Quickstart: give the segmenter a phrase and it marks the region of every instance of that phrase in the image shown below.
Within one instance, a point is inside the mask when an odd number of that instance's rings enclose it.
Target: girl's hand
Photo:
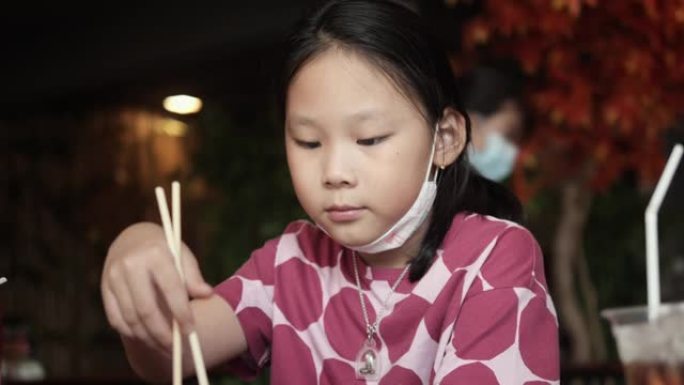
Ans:
[[[126,228],[111,244],[105,262],[101,282],[101,289],[106,315],[111,326],[126,338],[141,341],[147,346],[169,353],[172,346],[172,334],[171,330],[172,318],[178,320],[181,330],[188,334],[195,326],[189,303],[189,297],[210,297],[214,290],[203,279],[195,257],[185,245],[182,246],[182,259],[186,282],[184,286],[176,269],[172,255],[168,248],[162,227],[151,223],[139,223]]]

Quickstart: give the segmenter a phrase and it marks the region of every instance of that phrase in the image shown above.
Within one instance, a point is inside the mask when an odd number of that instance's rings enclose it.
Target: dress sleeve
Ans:
[[[496,244],[471,285],[463,301],[444,355],[435,370],[434,384],[452,385],[469,384],[493,385],[498,384],[535,385],[559,383],[559,356],[558,323],[553,303],[549,295],[544,275],[542,255],[537,242],[527,230],[517,227],[511,227],[498,236]]]
[[[254,251],[246,262],[237,270],[235,274],[215,287],[215,292],[229,304],[235,313],[241,326],[249,349],[243,355],[228,362],[224,368],[230,372],[245,380],[253,380],[259,372],[269,362],[272,331],[274,268],[278,239],[274,239],[267,242],[260,248]]]

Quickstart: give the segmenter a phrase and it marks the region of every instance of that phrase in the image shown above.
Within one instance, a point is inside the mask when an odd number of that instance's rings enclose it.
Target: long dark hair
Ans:
[[[300,23],[290,38],[279,94],[280,111],[284,111],[289,83],[301,67],[317,55],[332,47],[347,49],[370,61],[385,73],[413,100],[419,104],[427,122],[433,128],[447,106],[462,114],[466,123],[466,147],[470,140],[470,121],[458,98],[457,86],[445,51],[440,47],[428,26],[416,12],[398,3],[386,0],[334,0],[326,2]],[[515,221],[521,221],[522,209],[516,197],[503,186],[482,177],[471,169],[467,157],[467,151],[463,151],[454,163],[445,168],[441,174],[427,232],[422,242],[419,253],[412,259],[409,277],[412,282],[420,279],[431,265],[436,251],[450,227],[455,215],[461,212],[473,212]]]

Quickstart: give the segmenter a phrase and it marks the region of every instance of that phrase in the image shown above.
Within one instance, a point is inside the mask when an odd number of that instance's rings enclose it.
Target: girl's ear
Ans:
[[[433,159],[433,164],[438,167],[443,168],[453,163],[465,148],[466,136],[466,130],[465,119],[462,114],[452,108],[448,107],[444,109],[443,115],[438,124],[438,131],[436,139],[436,147]]]

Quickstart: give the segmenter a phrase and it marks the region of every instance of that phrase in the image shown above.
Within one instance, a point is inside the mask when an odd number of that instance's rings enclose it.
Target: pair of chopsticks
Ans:
[[[172,182],[172,210],[173,218],[170,217],[164,190],[162,187],[156,187],[155,191],[167,243],[174,259],[175,265],[183,283],[185,282],[185,278],[181,260],[181,225],[180,202],[180,184],[177,182]],[[173,323],[173,385],[182,385],[182,342],[178,322],[174,318]],[[189,335],[189,340],[197,378],[200,385],[209,385],[203,358],[197,333],[194,329]]]

